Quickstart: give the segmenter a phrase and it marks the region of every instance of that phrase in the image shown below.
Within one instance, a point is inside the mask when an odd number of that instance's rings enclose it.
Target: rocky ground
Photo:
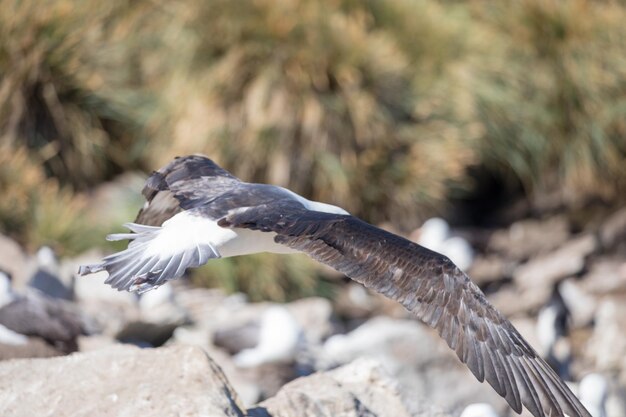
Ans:
[[[12,296],[0,299],[0,391],[0,416],[52,415],[57,416],[198,416],[458,416],[471,403],[489,403],[502,417],[513,413],[489,386],[478,383],[433,331],[410,317],[401,307],[352,283],[344,285],[335,299],[309,298],[285,304],[251,303],[241,294],[227,295],[218,290],[193,288],[183,281],[171,283],[141,297],[116,291],[103,284],[104,275],[76,278],[77,265],[98,261],[102,254],[95,251],[57,262],[47,249],[29,256],[12,240],[0,236],[0,270],[11,275]],[[506,228],[494,230],[456,230],[478,253],[468,273],[531,343],[587,401],[595,417],[601,417],[602,407],[608,417],[626,417],[626,208],[581,227],[565,216],[519,221]]]

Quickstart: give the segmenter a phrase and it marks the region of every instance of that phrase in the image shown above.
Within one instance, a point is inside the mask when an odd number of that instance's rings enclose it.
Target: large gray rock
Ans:
[[[3,417],[50,416],[97,417],[174,416],[241,417],[333,416],[356,417],[449,417],[428,400],[410,405],[402,395],[399,385],[389,377],[375,360],[361,359],[332,371],[322,372],[296,380],[284,386],[277,395],[253,407],[245,415],[238,395],[233,389],[219,366],[199,348],[187,346],[147,349],[119,345],[113,347],[58,358],[15,360],[0,363],[0,413]]]
[[[209,330],[198,326],[179,326],[175,331],[172,338],[167,342],[166,346],[179,345],[195,346],[200,348],[210,356],[214,361],[218,363],[229,381],[238,394],[240,399],[244,406],[249,407],[261,400],[262,391],[256,379],[248,375],[236,366],[231,355],[221,348],[214,346],[211,342],[211,334]]]
[[[427,417],[443,416],[447,415],[435,407],[425,404],[413,412],[402,399],[399,387],[385,372],[379,363],[370,359],[360,359],[329,372],[319,373],[292,381],[283,387],[276,395],[248,411],[250,417],[332,417],[336,416],[349,417],[401,417],[420,416]]]
[[[196,416],[227,417],[243,416],[237,394],[233,390],[219,367],[201,349],[194,347],[177,347],[143,350],[129,346],[116,347],[51,359],[14,360],[0,364],[0,415],[7,417],[47,416],[100,417],[136,417]]]

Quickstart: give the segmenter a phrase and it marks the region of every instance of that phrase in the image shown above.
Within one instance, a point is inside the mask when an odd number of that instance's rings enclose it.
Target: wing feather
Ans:
[[[132,230],[138,230],[140,233],[114,235],[114,239],[120,236],[133,239],[126,250],[105,257],[100,264],[81,266],[79,274],[83,275],[104,270],[109,273],[106,283],[119,290],[136,291],[140,293],[158,287],[167,280],[177,278],[183,275],[186,269],[199,266],[214,258],[219,258],[220,255],[210,242],[210,233],[199,233],[197,224],[188,221],[187,217],[177,217],[178,223],[167,223],[162,227],[152,227],[148,228],[133,224],[127,226]],[[198,218],[197,222],[207,222],[210,220]]]
[[[303,209],[280,210],[269,205],[263,207],[234,211],[218,221],[222,227],[240,227],[276,233],[275,242],[306,253],[313,258],[334,268],[366,286],[400,302],[420,319],[436,329],[480,382],[485,380],[520,414],[523,405],[536,417],[563,416],[567,413],[571,417],[591,417],[588,412],[562,381],[503,316],[488,302],[478,287],[447,258],[400,237],[377,228],[351,216],[316,212]]]

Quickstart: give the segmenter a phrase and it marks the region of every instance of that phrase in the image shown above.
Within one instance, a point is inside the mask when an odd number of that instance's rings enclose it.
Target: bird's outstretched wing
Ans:
[[[128,249],[107,256],[100,263],[80,266],[78,273],[84,275],[106,270],[109,275],[105,282],[118,290],[135,291],[141,293],[155,288],[170,280],[182,276],[187,268],[198,267],[211,259],[220,258],[219,245],[235,237],[235,232],[217,226],[216,221],[234,209],[284,200],[298,207],[304,207],[294,199],[293,194],[281,188],[262,184],[248,184],[241,181],[204,156],[194,155],[175,159],[166,166],[155,172],[148,179],[142,193],[148,201],[139,213],[136,222],[124,225],[133,233],[120,233],[109,235],[108,240],[130,240]]]
[[[508,320],[491,305],[477,286],[447,258],[403,238],[370,225],[352,216],[317,212],[293,207],[289,210],[276,209],[272,204],[236,210],[218,221],[219,226],[251,229],[276,233],[275,241],[308,254],[313,259],[328,265],[370,288],[401,303],[423,321],[435,329],[481,382],[485,380],[503,397],[518,414],[524,405],[535,417],[559,416],[590,417],[588,412],[557,375],[523,338]]]

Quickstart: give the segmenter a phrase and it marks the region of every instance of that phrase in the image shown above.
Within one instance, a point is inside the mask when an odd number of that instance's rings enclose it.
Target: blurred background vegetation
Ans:
[[[94,195],[101,186],[127,172],[150,172],[177,155],[203,152],[245,180],[279,184],[311,198],[337,204],[373,223],[386,222],[399,231],[410,232],[431,214],[442,213],[466,225],[505,221],[495,211],[522,201],[533,215],[547,209],[575,209],[594,202],[608,205],[623,204],[626,187],[626,4],[617,1],[529,0],[510,2],[399,0],[286,0],[132,1],[0,0],[0,230],[32,250],[47,243],[63,254],[74,254],[103,243],[103,235],[142,204],[136,197],[110,202],[106,209]],[[247,291],[255,297],[283,299],[324,290],[313,277],[313,266],[299,258],[251,257],[218,261],[194,274],[197,283]],[[135,188],[123,196],[137,194],[141,180]]]

